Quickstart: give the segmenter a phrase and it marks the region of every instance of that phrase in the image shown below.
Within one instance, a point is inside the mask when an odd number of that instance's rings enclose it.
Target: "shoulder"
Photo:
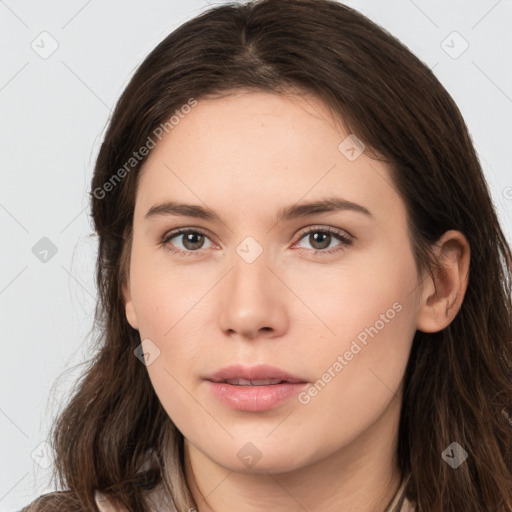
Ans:
[[[73,491],[67,490],[65,491],[55,491],[42,495],[19,511],[20,512],[84,512],[89,511],[79,499]],[[177,510],[173,502],[165,491],[161,484],[148,494],[145,497],[147,505],[152,512],[157,512],[161,510],[165,510],[169,512],[176,512]],[[94,493],[94,502],[99,512],[128,512],[125,508],[120,505],[116,504],[104,494],[97,490]]]
[[[98,491],[95,491],[95,502],[100,512],[126,512],[126,509],[120,506],[113,505],[111,501],[103,494]]]
[[[72,491],[68,490],[66,491],[55,491],[40,496],[30,504],[23,508],[20,512],[83,512],[86,510]],[[124,508],[118,506],[114,506],[110,500],[104,495],[98,491],[95,491],[94,496],[95,503],[100,512],[127,512]]]
[[[416,510],[415,506],[414,505],[411,501],[406,498],[405,498],[401,508],[400,511],[401,512],[415,512]]]
[[[28,505],[23,508],[20,512],[82,512],[85,510],[81,504],[75,493],[69,490],[64,491],[54,491],[42,495]]]
[[[145,495],[145,503],[151,512],[159,512],[163,510],[170,512],[177,512],[176,506],[165,489],[164,485],[161,483],[151,491]],[[95,492],[95,503],[100,512],[128,512],[125,508],[112,502],[106,495],[97,490]]]

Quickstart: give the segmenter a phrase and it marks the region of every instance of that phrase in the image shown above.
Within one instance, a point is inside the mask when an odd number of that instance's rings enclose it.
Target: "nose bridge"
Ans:
[[[247,237],[236,248],[231,258],[230,271],[223,286],[223,290],[219,315],[220,328],[225,332],[233,331],[250,338],[255,337],[260,329],[281,331],[285,324],[283,304],[279,303],[281,295],[276,288],[276,280],[271,269],[273,265],[270,252],[265,250],[261,244],[251,237]]]
[[[269,257],[269,251],[264,249],[263,245],[258,242],[254,237],[248,235],[236,248],[232,260],[233,268],[231,274],[232,285],[234,288],[232,291],[243,295],[246,290],[252,294],[254,300],[257,298],[254,294],[259,294],[260,292],[270,291],[270,285],[269,281],[272,274],[267,267],[273,267]]]

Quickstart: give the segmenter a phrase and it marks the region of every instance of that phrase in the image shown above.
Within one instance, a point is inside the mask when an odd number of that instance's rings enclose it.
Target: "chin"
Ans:
[[[281,442],[275,445],[270,441],[255,437],[250,442],[246,436],[243,441],[230,441],[227,446],[218,446],[219,453],[208,450],[203,451],[212,461],[230,471],[247,474],[287,473],[304,467],[315,461],[319,452],[305,453],[303,443],[300,447],[289,443],[284,446]]]

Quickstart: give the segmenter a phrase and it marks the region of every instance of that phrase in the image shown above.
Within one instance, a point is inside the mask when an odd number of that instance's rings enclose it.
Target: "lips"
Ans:
[[[256,386],[261,385],[273,385],[281,383],[305,383],[307,381],[282,369],[269,365],[259,365],[251,367],[247,367],[242,365],[232,365],[223,368],[207,376],[206,380],[218,383],[224,382],[229,384],[247,386],[252,385]]]
[[[239,365],[232,365],[224,368],[210,375],[205,379],[208,388],[212,395],[225,405],[232,409],[251,412],[262,412],[275,408],[280,404],[286,402],[301,391],[307,385],[307,381],[276,367],[265,365],[250,367]]]

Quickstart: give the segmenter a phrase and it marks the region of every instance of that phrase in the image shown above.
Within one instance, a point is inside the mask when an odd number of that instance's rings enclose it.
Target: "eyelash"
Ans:
[[[342,250],[346,247],[350,246],[354,243],[352,239],[339,230],[328,227],[313,227],[302,233],[300,235],[297,243],[301,241],[305,236],[314,233],[321,233],[333,235],[342,243],[333,249],[316,250],[314,249],[308,252],[312,252],[314,256],[318,256],[335,253]],[[164,235],[161,243],[168,251],[186,256],[196,256],[202,252],[201,250],[191,251],[184,251],[176,248],[169,244],[170,240],[182,234],[200,234],[209,238],[206,233],[198,229],[181,228],[174,231],[169,232]],[[308,249],[299,248],[299,250],[306,250]]]

